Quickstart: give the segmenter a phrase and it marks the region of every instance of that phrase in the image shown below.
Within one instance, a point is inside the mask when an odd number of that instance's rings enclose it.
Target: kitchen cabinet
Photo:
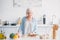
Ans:
[[[48,36],[51,40],[52,38],[52,32],[53,30],[52,29],[53,25],[37,25],[37,28],[36,33],[39,35],[44,35],[45,37]]]

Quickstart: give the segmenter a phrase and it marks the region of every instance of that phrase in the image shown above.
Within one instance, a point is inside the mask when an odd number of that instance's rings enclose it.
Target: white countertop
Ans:
[[[52,40],[52,38],[46,39],[47,38],[40,39],[40,37],[38,36],[34,37],[30,37],[24,36],[26,37],[21,37],[17,39],[15,39],[16,40]],[[14,40],[14,39],[6,38],[8,39],[5,40]]]

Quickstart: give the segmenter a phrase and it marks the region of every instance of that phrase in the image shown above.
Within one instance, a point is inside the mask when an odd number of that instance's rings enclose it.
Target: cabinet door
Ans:
[[[37,27],[36,33],[40,35],[45,35],[46,38],[47,36],[49,37],[49,39],[52,39],[52,27],[50,27],[48,26],[46,27],[45,26],[43,27],[43,26],[39,26],[39,27]],[[48,36],[49,35],[49,36]]]

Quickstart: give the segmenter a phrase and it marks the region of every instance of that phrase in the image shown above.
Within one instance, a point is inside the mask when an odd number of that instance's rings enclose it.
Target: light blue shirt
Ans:
[[[21,29],[23,36],[25,33],[25,27],[26,17],[23,17],[21,25],[19,29],[20,31]],[[35,32],[36,28],[36,20],[34,18],[31,20],[32,24],[31,27],[32,25],[32,32]]]

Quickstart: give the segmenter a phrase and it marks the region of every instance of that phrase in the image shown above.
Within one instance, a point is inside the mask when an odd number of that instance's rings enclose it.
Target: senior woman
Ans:
[[[30,11],[29,7],[26,11],[26,16],[22,18],[22,22],[20,28],[18,29],[22,31],[22,35],[31,34],[31,33],[35,33],[36,27],[36,20],[33,18],[33,14],[31,9]]]

